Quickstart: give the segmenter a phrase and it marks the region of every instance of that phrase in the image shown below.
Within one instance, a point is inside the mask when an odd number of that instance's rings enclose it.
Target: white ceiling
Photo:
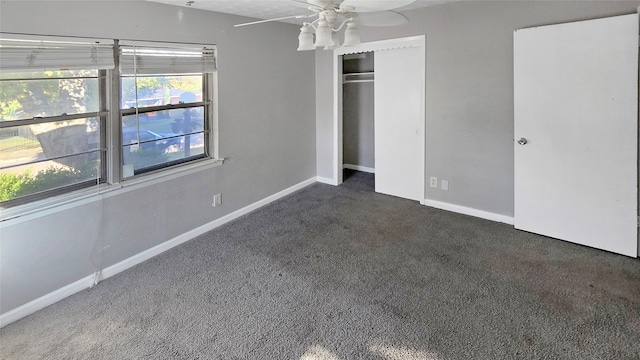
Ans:
[[[309,14],[308,10],[291,4],[289,0],[193,0],[192,5],[187,5],[187,0],[146,0],[153,2],[169,4],[179,6],[244,16],[259,19],[269,19],[295,15]],[[457,0],[417,0],[413,3],[393,10],[402,12],[448,2],[452,2]],[[301,24],[303,20],[290,19],[283,21],[292,23]]]

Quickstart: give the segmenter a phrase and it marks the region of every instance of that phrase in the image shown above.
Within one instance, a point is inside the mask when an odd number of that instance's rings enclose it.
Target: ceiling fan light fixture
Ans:
[[[302,51],[315,50],[313,34],[310,29],[309,25],[306,24],[301,27],[300,32],[298,39],[299,41],[299,45],[296,51]]]
[[[314,45],[316,47],[330,47],[335,45],[332,39],[332,29],[328,25],[327,20],[322,19],[318,22],[318,26],[316,30],[316,41]]]
[[[347,22],[347,27],[345,31],[344,40],[342,46],[347,47],[359,45],[361,43],[359,31],[357,26],[355,22],[351,21]]]
[[[340,45],[339,35],[337,31],[332,31],[331,40],[332,38],[333,45],[325,47],[324,50],[337,49]]]
[[[341,47],[352,47],[361,44],[361,40],[358,26],[393,26],[406,24],[409,20],[406,16],[393,10],[412,3],[417,0],[289,0],[290,4],[308,9],[311,13],[255,21],[233,25],[239,27],[289,19],[303,19],[316,18],[309,22],[304,22],[298,37],[298,51],[307,51],[319,49],[329,50]],[[200,0],[183,0],[189,6]],[[344,29],[344,43],[340,43],[340,32]]]

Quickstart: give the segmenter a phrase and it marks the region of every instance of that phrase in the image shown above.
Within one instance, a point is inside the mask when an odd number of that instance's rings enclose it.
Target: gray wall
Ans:
[[[62,207],[55,211],[40,212],[5,222],[0,226],[0,312],[6,312],[118,262],[305,180],[315,177],[315,104],[314,53],[296,52],[299,26],[279,23],[235,29],[232,24],[248,21],[246,18],[140,1],[43,2],[25,1],[2,1],[0,5],[0,31],[42,34],[217,44],[219,54],[219,154],[226,159],[224,165],[144,187],[136,187],[83,201],[83,205]],[[223,206],[212,208],[210,199],[214,193],[223,193]]]
[[[348,83],[343,85],[343,164],[357,165],[371,168],[375,168],[374,155],[374,82],[367,83]]]
[[[636,11],[639,1],[462,1],[407,12],[410,23],[401,27],[385,28],[361,27],[362,42],[425,34],[427,47],[426,76],[426,177],[433,176],[449,181],[449,191],[426,187],[426,195],[428,199],[469,207],[507,216],[513,216],[514,189],[513,118],[513,31],[521,28],[632,13]],[[332,115],[333,88],[330,80],[333,73],[331,55],[325,53],[316,55],[316,78],[324,81],[317,81],[317,129],[323,130],[317,132],[317,161],[318,176],[333,178]]]
[[[328,181],[333,178],[334,165],[333,162],[334,157],[333,144],[334,139],[333,114],[333,64],[332,51],[315,50],[315,61],[316,67],[315,71],[316,93],[316,169],[318,177]]]
[[[362,166],[371,168],[375,168],[374,145],[374,82],[365,83],[343,83],[343,164]],[[347,55],[343,56],[343,74],[374,72],[374,52],[359,54]],[[348,80],[355,80],[372,79],[372,76],[352,76]]]

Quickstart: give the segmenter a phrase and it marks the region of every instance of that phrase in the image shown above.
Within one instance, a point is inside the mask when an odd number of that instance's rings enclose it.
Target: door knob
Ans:
[[[522,138],[522,137],[518,139],[517,142],[520,145],[524,145],[528,143],[526,142],[528,142],[526,138]]]

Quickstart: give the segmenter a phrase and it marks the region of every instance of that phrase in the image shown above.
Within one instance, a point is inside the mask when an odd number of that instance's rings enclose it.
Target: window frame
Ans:
[[[13,199],[0,203],[0,221],[46,209],[50,209],[66,204],[84,204],[82,200],[109,193],[117,193],[152,185],[165,181],[222,165],[224,160],[218,157],[218,84],[217,71],[200,73],[203,78],[203,97],[201,102],[195,103],[168,105],[169,109],[203,106],[204,128],[202,132],[204,139],[204,154],[132,176],[128,177],[123,176],[122,112],[121,105],[121,74],[119,68],[119,39],[107,39],[113,42],[113,57],[115,69],[99,70],[98,78],[99,86],[99,111],[72,115],[75,118],[89,117],[93,115],[99,118],[100,143],[99,147],[100,159],[99,179],[71,185]],[[212,51],[215,62],[217,58],[217,46],[208,44],[169,43],[153,43],[171,47],[202,47]],[[45,35],[33,35],[33,37],[45,41],[53,37]],[[22,124],[31,121],[47,121],[40,118],[24,119]],[[153,111],[143,107],[138,110]],[[2,124],[2,128],[11,127]]]
[[[118,78],[117,83],[118,89],[119,129],[118,133],[120,137],[119,145],[121,150],[119,160],[121,166],[119,170],[119,180],[123,182],[150,174],[162,172],[168,169],[194,162],[217,159],[217,108],[213,109],[217,101],[217,68],[213,71],[204,71],[204,66],[201,72],[174,73],[170,72],[158,74],[141,74],[140,77],[147,76],[175,76],[202,75],[202,97],[201,101],[187,103],[146,106],[139,107],[137,103],[135,108],[122,108],[122,78],[138,78],[137,74],[131,75],[121,72],[121,49],[130,49],[135,46],[145,50],[159,48],[177,52],[184,50],[194,51],[196,48],[203,53],[209,53],[213,55],[214,67],[217,59],[217,47],[213,45],[192,44],[184,43],[165,43],[128,41],[120,42],[116,39],[114,47],[114,54],[118,71]],[[167,110],[203,107],[203,130],[186,134],[177,135],[169,138],[178,138],[185,135],[203,134],[204,142],[203,154],[191,156],[187,158],[180,159],[134,170],[132,175],[125,174],[123,157],[124,153],[123,132],[122,125],[124,116]]]

